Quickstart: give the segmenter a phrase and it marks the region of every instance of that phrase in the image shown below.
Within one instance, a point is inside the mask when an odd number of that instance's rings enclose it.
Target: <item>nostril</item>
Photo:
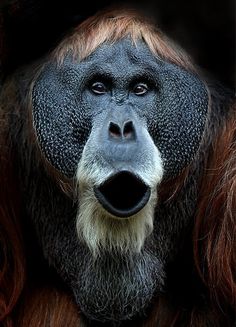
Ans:
[[[132,121],[129,121],[125,123],[123,129],[123,134],[124,138],[129,139],[134,138],[135,134],[135,131],[134,126]]]
[[[119,125],[116,124],[112,122],[110,122],[109,127],[109,135],[114,138],[120,138],[121,136],[121,130],[119,126]]]

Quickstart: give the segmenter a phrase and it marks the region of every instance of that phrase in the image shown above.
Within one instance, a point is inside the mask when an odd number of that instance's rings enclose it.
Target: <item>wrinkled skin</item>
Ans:
[[[111,45],[104,44],[80,63],[72,60],[69,53],[64,62],[59,68],[54,61],[47,63],[35,82],[32,93],[33,105],[32,111],[34,130],[42,153],[53,167],[67,177],[73,178],[78,186],[79,192],[76,202],[67,197],[44,172],[38,173],[36,164],[31,170],[36,176],[34,180],[25,178],[26,197],[28,202],[28,211],[33,220],[38,238],[48,262],[55,267],[58,273],[72,290],[76,302],[87,317],[92,320],[103,321],[124,321],[144,312],[154,295],[165,291],[166,270],[167,264],[175,257],[179,243],[192,221],[197,190],[191,178],[185,185],[190,190],[185,195],[185,187],[180,193],[177,200],[169,203],[159,203],[158,191],[164,181],[173,179],[194,159],[200,146],[207,114],[208,101],[207,92],[203,83],[194,75],[174,65],[154,57],[144,43],[139,41],[136,48],[128,38]],[[129,172],[135,183],[137,175],[146,193],[135,207],[116,210],[93,192],[110,178],[123,171]],[[92,207],[89,213],[83,208]],[[35,189],[32,195],[31,189]]]

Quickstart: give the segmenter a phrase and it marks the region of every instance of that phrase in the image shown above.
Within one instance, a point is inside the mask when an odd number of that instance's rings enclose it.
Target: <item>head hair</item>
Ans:
[[[136,9],[122,7],[98,12],[96,15],[92,16],[85,21],[81,23],[78,27],[73,30],[71,35],[63,40],[55,50],[53,53],[59,63],[62,63],[66,55],[69,51],[75,60],[83,60],[96,50],[101,45],[104,43],[114,43],[121,39],[129,37],[133,41],[134,45],[140,40],[144,41],[153,54],[160,59],[171,62],[173,63],[194,71],[192,64],[186,53],[175,44],[169,40],[161,32],[150,18],[142,16],[142,12]]]

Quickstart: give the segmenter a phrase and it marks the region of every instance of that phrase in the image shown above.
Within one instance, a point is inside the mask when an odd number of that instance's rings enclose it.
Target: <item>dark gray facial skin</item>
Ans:
[[[129,40],[125,39],[112,46],[104,44],[85,60],[78,64],[68,57],[59,69],[55,63],[48,64],[37,81],[33,91],[33,110],[34,122],[38,138],[43,152],[52,165],[69,177],[74,176],[84,146],[91,131],[91,127],[95,124],[104,126],[104,121],[108,116],[117,115],[123,110],[122,116],[126,114],[128,120],[130,114],[138,116],[142,124],[146,124],[155,144],[161,153],[164,164],[165,177],[174,177],[192,160],[199,146],[201,139],[205,122],[208,103],[207,92],[204,85],[197,77],[174,65],[154,58],[149,49],[141,41],[136,48]],[[92,81],[102,81],[107,87],[108,91],[103,96],[95,96],[90,89]],[[136,96],[131,90],[137,82],[145,82],[149,87],[148,92],[142,96]]]
[[[36,81],[33,90],[33,123],[40,148],[48,161],[59,171],[71,179],[75,176],[86,144],[90,146],[93,139],[94,161],[97,157],[102,172],[113,167],[115,172],[124,169],[134,172],[139,171],[139,177],[145,170],[151,169],[154,152],[151,138],[160,154],[163,166],[163,177],[160,172],[158,184],[164,179],[170,179],[176,176],[192,161],[198,150],[202,137],[207,114],[208,98],[204,84],[194,75],[174,65],[155,58],[143,42],[139,42],[136,48],[128,38],[111,45],[105,43],[81,63],[73,62],[69,54],[61,68],[54,61],[47,64]],[[102,251],[95,259],[86,244],[78,238],[76,231],[77,211],[81,211],[79,198],[76,206],[45,179],[42,188],[38,188],[31,197],[32,203],[37,202],[37,208],[29,208],[45,257],[70,287],[81,310],[90,320],[111,322],[124,321],[144,312],[154,295],[162,292],[165,288],[166,266],[176,254],[177,246],[192,218],[197,190],[191,180],[186,185],[190,190],[187,195],[184,188],[178,196],[178,201],[168,204],[156,203],[153,232],[147,236],[140,252]],[[134,124],[130,139],[120,146],[109,140],[111,121],[120,126],[123,134],[125,123],[130,121]],[[92,86],[96,81],[105,84],[106,91],[101,94],[94,93]],[[136,94],[135,87],[139,82],[147,88],[144,94]],[[113,135],[120,137],[119,133],[113,131]],[[51,193],[54,197],[46,207],[45,204],[52,198]]]

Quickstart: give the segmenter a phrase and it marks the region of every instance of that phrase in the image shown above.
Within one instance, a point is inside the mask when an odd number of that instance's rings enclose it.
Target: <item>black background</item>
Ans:
[[[146,0],[144,1],[133,1],[134,3],[140,5],[152,15],[161,29],[170,37],[184,48],[193,58],[196,63],[211,76],[235,91],[235,11],[234,0],[200,0],[196,1],[190,0],[162,0],[156,1]],[[105,6],[122,2],[108,1],[98,1],[94,2],[87,0],[83,2],[68,0],[64,1],[50,0],[0,0],[0,53],[2,76],[5,76],[20,65],[27,63],[44,54],[52,48],[70,28]],[[132,3],[132,1],[122,1],[126,3]]]

